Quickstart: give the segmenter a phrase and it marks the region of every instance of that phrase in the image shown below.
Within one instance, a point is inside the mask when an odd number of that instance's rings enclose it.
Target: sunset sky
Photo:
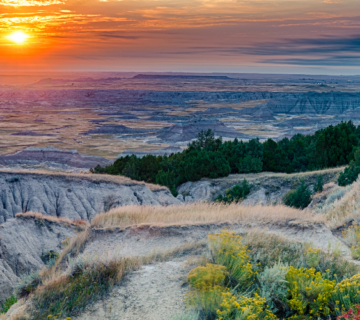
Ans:
[[[4,71],[33,70],[150,71],[228,72],[311,73],[320,74],[360,74],[360,0],[147,0],[0,0],[0,69]],[[16,31],[28,37],[16,42],[13,35]]]

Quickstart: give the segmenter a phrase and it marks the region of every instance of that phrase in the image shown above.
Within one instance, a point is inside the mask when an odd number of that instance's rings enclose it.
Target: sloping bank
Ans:
[[[115,264],[110,261],[118,261],[122,277],[114,279],[115,287],[106,287],[105,294],[94,294],[74,305],[72,298],[78,291],[73,288],[72,294],[68,294],[68,286],[63,285],[64,281],[72,288],[78,281],[71,265],[64,275],[64,270],[29,298],[29,319],[47,319],[50,314],[56,314],[53,308],[58,301],[67,308],[63,318],[69,317],[79,320],[93,320],[102,318],[113,319],[125,318],[130,320],[145,319],[168,320],[174,314],[184,310],[183,295],[188,289],[184,284],[192,263],[200,263],[193,259],[207,252],[206,241],[209,233],[218,232],[224,229],[230,229],[240,234],[253,234],[253,239],[264,239],[265,235],[280,237],[278,241],[289,242],[312,242],[315,246],[323,249],[338,246],[347,252],[348,248],[337,239],[322,221],[321,217],[314,217],[308,212],[281,206],[240,206],[233,204],[229,206],[199,203],[182,206],[155,207],[147,206],[142,207],[134,206],[118,208],[97,216],[91,223],[91,229],[86,230],[84,238],[73,241],[74,246],[82,244],[83,252],[79,255],[77,260],[85,275],[83,264],[87,262],[92,266],[89,270],[99,267],[101,272],[105,272]],[[24,234],[26,229],[40,238],[42,234],[45,243],[47,234],[52,237],[53,245],[57,242],[60,247],[64,237],[68,237],[80,227],[74,223],[67,226],[68,230],[63,230],[64,222],[48,221],[49,218],[35,219],[17,216],[4,224],[8,234],[4,244],[9,247],[11,238],[10,229],[21,228]],[[11,251],[18,250],[25,244],[18,242]],[[151,262],[151,266],[140,266]],[[138,272],[131,273],[131,267]],[[83,281],[78,284],[83,286]],[[38,248],[43,244],[39,243]]]
[[[127,178],[117,176],[93,175],[40,172],[14,172],[2,171],[0,175],[0,224],[14,217],[18,213],[33,211],[56,217],[65,217],[74,220],[81,220],[89,221],[98,214],[119,206],[132,205],[168,205],[181,203],[178,199],[174,198],[166,188],[131,180]]]

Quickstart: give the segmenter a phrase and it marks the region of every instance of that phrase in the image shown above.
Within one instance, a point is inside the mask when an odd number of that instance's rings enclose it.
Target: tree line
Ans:
[[[291,173],[316,170],[346,165],[350,163],[360,172],[360,152],[359,146],[360,136],[360,126],[357,127],[350,121],[316,131],[313,135],[307,135],[297,134],[290,138],[284,138],[277,142],[270,138],[262,143],[257,139],[252,139],[247,142],[237,140],[229,141],[224,141],[220,138],[215,138],[211,130],[200,132],[196,140],[188,144],[188,148],[182,152],[168,156],[157,156],[149,155],[139,158],[134,155],[119,158],[111,165],[104,167],[98,166],[91,171],[98,173],[104,173],[116,175],[123,175],[136,180],[149,182],[167,186],[173,194],[177,194],[176,189],[179,185],[188,181],[196,181],[202,178],[217,178],[227,176],[232,173],[254,173],[266,171]],[[355,155],[358,150],[359,160],[355,161]]]

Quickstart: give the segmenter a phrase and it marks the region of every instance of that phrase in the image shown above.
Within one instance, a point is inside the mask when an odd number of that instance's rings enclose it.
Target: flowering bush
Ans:
[[[258,296],[260,295],[255,294],[254,298],[251,298],[243,296],[237,297],[228,291],[227,293],[223,293],[224,298],[220,308],[221,309],[217,310],[218,320],[231,320],[235,319],[240,320],[255,320],[259,319],[268,320],[276,320],[277,318],[271,311],[266,309],[266,300]]]
[[[239,286],[250,286],[253,282],[257,272],[254,269],[249,256],[246,245],[242,245],[242,237],[236,235],[227,231],[223,231],[220,233],[209,235],[210,247],[215,258],[216,263],[225,266],[229,274],[229,276],[237,281]]]
[[[215,310],[220,307],[223,300],[223,293],[229,291],[223,286],[226,276],[226,269],[224,266],[211,264],[207,264],[205,267],[201,266],[194,269],[189,273],[187,279],[190,285],[194,290],[190,291],[185,297],[186,301],[189,306],[195,306],[199,308],[207,315],[215,314]]]
[[[219,286],[215,286],[206,290],[193,290],[188,292],[185,296],[185,301],[188,306],[193,307],[199,310],[208,318],[215,318],[216,314],[216,310],[220,308],[224,298],[223,294],[229,292],[227,288]]]
[[[337,320],[346,320],[344,319],[351,320],[360,320],[360,306],[358,305],[355,306],[356,310],[356,314],[352,308],[349,309],[348,312],[337,317]]]
[[[360,304],[360,274],[357,274],[349,279],[345,279],[336,285],[332,295],[332,300],[335,306],[335,311],[339,314],[340,310],[341,311],[347,310],[356,304]]]
[[[359,311],[354,312],[351,308],[355,305],[360,304],[360,274],[357,266],[331,254],[318,249],[310,248],[305,249],[305,245],[298,243],[287,243],[272,236],[255,237],[251,234],[247,235],[246,243],[242,237],[226,231],[209,235],[209,244],[212,260],[215,264],[209,264],[192,270],[188,276],[188,281],[192,289],[186,296],[187,304],[195,308],[203,319],[212,320],[248,320],[263,319],[268,320],[285,319],[298,320],[321,319],[334,319],[338,316],[337,320],[350,319],[360,319]]]
[[[309,314],[317,317],[330,314],[329,301],[333,291],[336,282],[325,279],[326,275],[319,272],[315,272],[315,268],[307,269],[303,268],[297,269],[293,267],[290,267],[286,278],[290,293],[290,298],[289,300],[290,308],[295,311],[300,315]]]
[[[191,287],[195,289],[205,291],[217,286],[223,285],[226,275],[226,269],[224,266],[211,264],[207,264],[206,267],[202,266],[196,268],[190,271],[188,275],[187,279]]]

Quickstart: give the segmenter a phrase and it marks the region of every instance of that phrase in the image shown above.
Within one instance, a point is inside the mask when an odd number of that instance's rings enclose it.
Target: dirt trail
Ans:
[[[176,314],[184,310],[185,306],[183,298],[188,289],[184,284],[188,273],[192,267],[186,262],[187,257],[184,258],[152,265],[144,266],[139,270],[127,276],[119,286],[114,287],[110,295],[88,307],[83,314],[78,317],[71,318],[78,320],[96,320],[100,319],[113,320],[137,320],[141,319],[154,320],[167,320]]]
[[[144,256],[156,252],[164,252],[175,249],[190,243],[205,241],[209,233],[219,232],[224,229],[228,229],[240,234],[244,234],[251,230],[257,230],[282,236],[289,240],[312,243],[314,247],[320,248],[327,251],[330,243],[332,247],[337,245],[348,255],[349,249],[343,242],[333,235],[331,231],[323,224],[319,223],[292,220],[284,223],[252,223],[232,224],[228,223],[218,224],[204,224],[184,226],[178,226],[160,227],[154,226],[130,227],[124,230],[117,229],[111,230],[92,230],[90,237],[83,254],[100,255],[106,252],[112,252],[119,255],[132,257],[137,256]]]

